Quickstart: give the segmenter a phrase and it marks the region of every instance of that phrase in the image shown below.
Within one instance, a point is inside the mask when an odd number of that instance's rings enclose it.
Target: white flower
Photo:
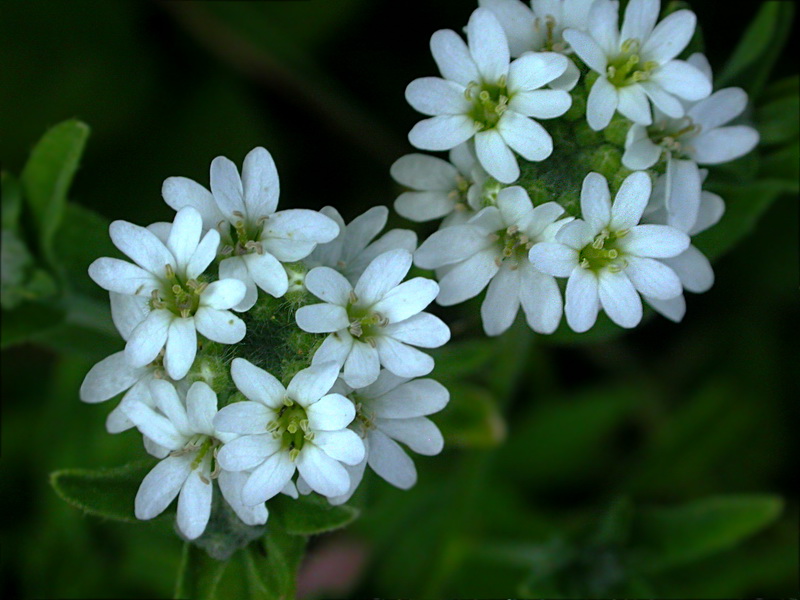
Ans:
[[[654,122],[650,127],[634,124],[627,135],[623,164],[630,169],[637,170],[646,169],[656,164],[664,154],[668,161],[675,159],[687,159],[702,165],[709,165],[725,163],[745,155],[755,147],[759,140],[758,132],[751,127],[742,125],[724,126],[744,112],[748,100],[746,92],[740,88],[724,88],[697,102],[685,103],[686,113],[684,117],[674,119],[656,108]],[[700,70],[711,80],[712,75],[707,59],[701,54],[694,54],[686,61]]]
[[[473,12],[467,27],[469,46],[452,30],[438,30],[431,39],[432,52],[443,78],[427,77],[413,80],[406,89],[406,98],[413,108],[432,117],[416,124],[409,133],[409,140],[415,147],[425,150],[448,150],[474,137],[477,157],[484,169],[503,184],[515,181],[520,173],[513,150],[529,161],[540,161],[550,156],[553,146],[552,138],[541,125],[529,117],[544,119],[559,117],[571,106],[571,96],[563,90],[543,90],[539,89],[563,74],[569,62],[567,58],[557,53],[527,53],[509,64],[509,48],[503,29],[490,11],[479,8]]]
[[[386,224],[389,211],[383,206],[373,207],[346,225],[338,211],[334,207],[326,206],[320,212],[335,221],[339,227],[340,233],[333,241],[318,245],[315,249],[303,262],[310,267],[327,266],[340,272],[351,282],[356,282],[370,262],[376,257],[386,251],[401,248],[413,253],[417,243],[417,236],[412,230],[392,229],[376,240],[374,239]]]
[[[568,28],[563,35],[581,59],[599,75],[590,92],[587,103],[587,121],[592,129],[599,130],[606,128],[616,110],[637,124],[648,125],[652,123],[650,101],[667,115],[677,118],[684,116],[684,107],[678,98],[686,100],[699,100],[711,94],[711,82],[700,70],[686,62],[674,59],[687,45],[695,31],[696,17],[690,10],[675,11],[656,25],[660,7],[660,0],[629,0],[620,32],[618,28],[618,2],[596,2],[590,11],[588,32]]]
[[[124,411],[146,437],[171,452],[144,477],[135,499],[135,513],[137,518],[145,520],[153,518],[165,510],[178,494],[177,524],[180,530],[188,539],[195,539],[203,533],[210,517],[213,489],[212,480],[217,478],[223,495],[237,514],[245,523],[253,525],[266,522],[268,514],[265,506],[247,507],[236,501],[240,492],[240,483],[235,477],[223,476],[218,464],[214,464],[215,453],[221,443],[234,437],[217,432],[212,422],[217,412],[217,398],[212,389],[204,382],[196,382],[188,389],[185,406],[174,387],[166,381],[154,380],[150,385],[159,412],[139,402],[128,403]]]
[[[358,388],[371,384],[378,378],[381,364],[398,376],[413,377],[429,374],[435,364],[430,356],[412,347],[434,348],[443,345],[450,337],[449,329],[438,317],[421,311],[430,304],[440,289],[434,281],[421,277],[402,282],[411,267],[412,255],[404,250],[394,250],[384,253],[373,260],[353,287],[341,274],[327,267],[318,267],[308,272],[305,283],[308,290],[324,302],[301,307],[296,314],[297,324],[302,330],[313,333],[331,333],[313,355],[312,364],[334,361],[345,370],[343,376],[348,385]]]
[[[281,263],[298,261],[309,255],[317,244],[332,241],[339,233],[336,223],[319,212],[303,209],[293,209],[276,212],[279,194],[279,179],[273,159],[267,150],[257,146],[244,159],[241,178],[234,163],[222,156],[215,158],[211,165],[210,180],[211,192],[192,180],[181,177],[170,177],[163,183],[162,194],[167,204],[177,210],[190,205],[201,212],[205,229],[219,229],[222,243],[219,253],[231,256],[220,263],[220,278],[234,277],[246,283],[246,296],[234,307],[238,311],[247,311],[257,301],[257,287],[275,297],[283,296],[288,288],[288,276]]]
[[[521,0],[479,0],[480,6],[492,11],[504,29],[508,40],[511,57],[517,57],[528,51],[552,51],[570,55],[573,51],[563,37],[563,31],[568,28],[585,31],[589,23],[589,12],[595,0],[530,0],[530,9]],[[552,88],[570,90],[577,82],[581,73],[571,60],[567,69],[562,76],[550,83]]]
[[[209,231],[202,237],[202,217],[194,208],[186,207],[177,213],[166,244],[148,229],[122,221],[114,221],[109,228],[113,243],[137,264],[113,258],[99,258],[89,266],[89,274],[96,283],[108,291],[120,294],[149,298],[147,315],[130,333],[124,350],[131,368],[143,367],[156,360],[161,350],[165,350],[163,362],[168,375],[175,380],[183,378],[189,370],[195,358],[197,347],[197,331],[211,340],[226,344],[236,343],[245,336],[245,323],[228,310],[240,302],[245,294],[245,285],[237,279],[222,279],[208,284],[200,278],[215,258],[219,239],[218,231]]]
[[[245,505],[256,505],[268,500],[285,488],[297,469],[312,489],[323,495],[336,496],[345,493],[349,486],[349,476],[343,465],[355,465],[364,458],[364,446],[359,436],[347,428],[355,416],[355,410],[351,401],[337,393],[329,393],[338,375],[338,365],[331,363],[316,365],[297,373],[286,388],[273,376],[243,359],[237,358],[232,361],[231,374],[237,387],[249,400],[228,405],[219,411],[214,423],[218,430],[241,434],[238,438],[225,444],[217,455],[222,468],[231,471],[252,471],[242,489],[241,498]]]
[[[484,329],[488,335],[498,335],[511,326],[521,304],[530,328],[541,333],[552,333],[560,322],[562,311],[561,294],[554,278],[534,268],[527,256],[529,249],[536,243],[551,240],[555,233],[566,221],[557,221],[564,211],[556,202],[549,202],[534,208],[524,188],[516,186],[500,190],[496,207],[492,206],[483,209],[465,224],[447,228],[432,234],[415,253],[415,262],[420,267],[440,270],[440,290],[436,303],[447,306],[462,302],[477,295],[488,285],[487,293],[481,308]]]
[[[399,183],[411,189],[401,194],[395,201],[394,207],[398,214],[412,221],[423,222],[444,217],[443,227],[465,222],[480,206],[483,185],[488,176],[478,162],[468,142],[451,149],[448,162],[436,157],[420,154],[412,154],[401,157],[391,167],[391,176]]]
[[[569,326],[577,332],[585,332],[593,326],[600,308],[618,325],[628,328],[636,326],[642,318],[642,305],[638,292],[645,296],[661,299],[672,299],[681,293],[681,283],[675,272],[657,259],[674,257],[682,253],[690,244],[686,234],[667,225],[638,224],[651,194],[651,181],[645,172],[636,172],[626,178],[619,190],[612,205],[607,181],[601,174],[591,173],[584,180],[581,196],[582,220],[576,220],[564,226],[556,235],[556,241],[538,244],[531,248],[529,258],[538,269],[557,277],[567,277],[565,312]]]
[[[692,237],[718,223],[724,213],[725,205],[721,197],[708,191],[701,191],[698,208],[693,222],[685,229],[674,224],[675,218],[667,211],[665,197],[666,192],[665,175],[656,182],[653,193],[656,202],[651,203],[644,218],[648,223],[666,224],[679,228]],[[694,293],[702,293],[710,289],[714,282],[714,273],[710,262],[696,246],[690,245],[684,252],[675,257],[662,259],[678,276],[684,289]],[[660,299],[645,297],[646,301],[661,314],[676,322],[681,321],[687,308],[683,294],[671,299]]]
[[[443,447],[444,441],[438,428],[427,416],[442,410],[449,401],[449,393],[445,387],[433,379],[417,379],[411,380],[397,376],[386,370],[382,370],[377,380],[365,388],[354,390],[340,379],[334,387],[336,391],[350,398],[356,406],[356,417],[351,427],[363,439],[366,451],[365,458],[357,465],[348,468],[351,479],[350,489],[344,495],[329,498],[332,504],[342,504],[350,498],[362,479],[365,467],[369,465],[372,470],[389,483],[401,489],[409,489],[416,483],[417,473],[413,461],[398,442],[403,444],[416,453],[428,456],[439,454]]]

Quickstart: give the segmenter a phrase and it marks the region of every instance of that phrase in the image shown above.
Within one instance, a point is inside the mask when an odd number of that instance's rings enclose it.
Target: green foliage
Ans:
[[[712,554],[731,548],[772,523],[780,516],[783,503],[779,497],[763,495],[732,495],[707,498],[681,506],[642,510],[637,514],[632,527],[634,552],[642,554],[636,559],[641,568],[649,572],[659,571],[702,559]]]
[[[203,600],[212,600],[226,597],[218,592],[218,586],[229,562],[214,559],[194,544],[186,542],[183,547],[181,561],[178,572],[174,597],[178,599]]]
[[[50,483],[58,495],[68,503],[88,514],[126,522],[138,522],[133,513],[135,495],[143,478],[156,463],[151,459],[131,463],[122,467],[94,469],[66,469],[53,472],[50,476]]]
[[[579,597],[606,597],[622,595],[629,597],[651,597],[671,593],[652,584],[654,574],[700,560],[728,549],[762,530],[780,515],[781,501],[773,496],[732,495],[709,498],[670,508],[635,508],[627,499],[621,498],[612,505],[594,529],[586,531],[573,540],[555,538],[548,543],[536,546],[501,547],[501,553],[515,555],[518,562],[528,563],[530,571],[519,592],[524,596],[564,598]]]
[[[333,506],[321,497],[313,494],[306,496],[302,496],[298,499],[291,499],[282,495],[270,501],[268,505],[271,514],[279,514],[283,526],[288,534],[306,536],[324,533],[343,528],[355,520],[358,516],[360,511],[352,506],[345,505]]]
[[[244,550],[241,556],[245,566],[248,597],[255,600],[288,600],[296,597],[297,581],[297,573],[304,554],[306,543],[306,537],[290,535],[276,527],[271,527],[264,539],[262,551],[257,545]]]
[[[67,193],[79,163],[89,132],[89,126],[76,120],[69,120],[61,123],[49,130],[35,146],[21,174],[21,183],[36,226],[39,247],[46,258],[52,260],[52,241],[56,231],[61,223],[67,200]]]
[[[773,0],[763,3],[751,24],[745,32],[731,57],[716,79],[716,86],[720,88],[736,85],[742,87],[753,97],[757,97],[767,80],[772,68],[789,36],[793,19],[794,9],[792,3]]]

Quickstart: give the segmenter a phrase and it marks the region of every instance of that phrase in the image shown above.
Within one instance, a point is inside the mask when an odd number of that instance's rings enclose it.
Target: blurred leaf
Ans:
[[[755,18],[742,37],[738,45],[722,71],[717,78],[717,84],[719,88],[735,85],[741,86],[753,97],[757,97],[768,78],[773,66],[785,44],[792,26],[794,9],[790,2],[769,1],[762,4]]]
[[[755,118],[760,135],[760,144],[765,145],[772,145],[781,144],[797,138],[800,133],[800,97],[796,88],[793,94],[784,96],[761,105],[757,108]],[[791,78],[796,86],[798,85],[797,77]]]
[[[93,515],[126,522],[139,522],[134,515],[134,498],[143,479],[156,462],[151,459],[137,461],[121,467],[102,469],[66,469],[53,472],[50,476],[50,483],[61,498],[73,506]]]
[[[0,348],[6,348],[13,345],[31,341],[37,336],[52,330],[64,321],[65,311],[59,307],[35,303],[28,303],[11,310],[3,310],[2,317],[2,325],[0,329]]]
[[[537,338],[547,344],[559,346],[564,345],[592,344],[600,342],[613,340],[626,332],[625,329],[613,323],[603,311],[601,311],[594,326],[589,331],[582,333],[576,333],[568,326],[566,319],[562,319],[556,331],[549,335],[545,336],[541,336]],[[642,323],[653,315],[651,310],[646,307]]]
[[[800,177],[800,142],[797,141],[763,157],[761,163],[761,174],[765,177],[773,178],[778,181],[783,185],[785,189],[784,193],[797,194]]]
[[[36,266],[36,261],[26,245],[20,222],[22,207],[22,197],[20,185],[10,173],[2,172],[2,238],[0,242],[0,303],[4,309],[12,309],[26,301],[43,299],[55,295],[58,290],[55,281],[47,272]]]
[[[327,501],[316,495],[303,496],[295,500],[282,495],[270,501],[268,508],[272,514],[279,513],[284,526],[287,532],[292,535],[311,535],[323,533],[343,528],[357,518],[360,511],[353,507],[347,505],[333,506]]]
[[[220,561],[210,557],[207,553],[190,542],[186,542],[183,547],[181,562],[179,568],[174,597],[183,599],[200,600],[212,600],[217,598],[226,597],[226,595],[217,593],[218,585],[228,565],[227,561]]]
[[[434,375],[436,379],[446,385],[450,382],[456,382],[466,376],[474,375],[490,362],[494,354],[494,346],[485,339],[449,343],[445,348],[435,349],[429,353],[435,358],[435,368]]]
[[[56,233],[53,242],[54,253],[58,256],[58,267],[61,272],[66,285],[73,291],[89,298],[96,298],[102,301],[104,305],[108,305],[108,293],[90,279],[88,275],[88,267],[96,259],[103,256],[114,257],[122,257],[111,241],[109,234],[109,223],[107,219],[89,209],[74,203],[67,203],[65,209],[61,226]]]
[[[730,495],[703,499],[681,506],[668,508],[644,509],[636,514],[633,529],[633,552],[637,554],[638,564],[647,571],[658,571],[694,561],[734,546],[772,523],[782,512],[782,502],[779,497],[763,495]]]
[[[35,146],[21,174],[21,181],[36,224],[40,247],[47,258],[52,259],[52,240],[63,216],[68,190],[78,166],[89,132],[89,126],[77,120],[69,120],[56,125],[47,132]]]
[[[609,459],[613,447],[610,443],[613,433],[643,400],[641,390],[633,385],[584,390],[573,396],[559,398],[558,402],[539,402],[522,415],[516,418],[511,425],[511,435],[506,445],[501,449],[502,461],[516,477],[537,486],[550,487],[559,482],[578,481],[597,473],[597,468],[603,459]]]
[[[0,201],[2,208],[2,229],[5,230],[17,231],[22,207],[22,200],[21,189],[18,181],[9,173],[4,171],[0,173]]]
[[[255,600],[288,600],[296,597],[297,573],[304,554],[307,539],[302,536],[289,535],[273,524],[264,538],[263,550],[256,544],[251,545],[239,555],[244,564],[248,591],[247,599]]]
[[[442,432],[448,446],[475,448],[491,448],[501,443],[506,437],[506,424],[491,393],[479,386],[467,384],[449,384],[450,401],[444,410],[433,417]]]
[[[745,185],[714,184],[711,191],[720,195],[726,203],[726,211],[719,223],[715,226],[693,238],[693,243],[707,256],[712,259],[724,254],[751,232],[761,216],[774,201],[783,194],[793,192],[792,185],[788,182],[770,179],[762,179]]]

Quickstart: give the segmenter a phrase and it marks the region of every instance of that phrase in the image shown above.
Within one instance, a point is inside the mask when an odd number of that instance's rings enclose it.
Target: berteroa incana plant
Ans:
[[[687,311],[685,292],[706,292],[715,281],[711,263],[691,238],[717,224],[725,213],[725,199],[704,188],[709,168],[742,157],[758,146],[759,133],[742,118],[749,104],[742,88],[716,89],[710,65],[701,52],[686,52],[696,30],[695,13],[683,8],[662,16],[659,0],[629,0],[622,16],[615,0],[479,0],[463,31],[436,30],[429,44],[440,75],[417,78],[405,89],[409,105],[424,116],[407,135],[412,146],[422,151],[448,151],[447,155],[411,153],[393,163],[390,176],[405,189],[392,203],[399,216],[414,222],[441,221],[422,241],[410,228],[384,231],[390,210],[379,205],[346,223],[334,205],[318,210],[280,209],[279,158],[261,146],[248,151],[241,166],[221,155],[212,161],[208,183],[177,176],[164,180],[161,197],[176,212],[172,221],[141,225],[117,220],[110,225],[110,240],[129,260],[98,256],[88,269],[91,279],[108,293],[113,323],[126,346],[90,368],[80,389],[80,400],[91,404],[119,399],[105,426],[111,435],[136,428],[151,461],[93,475],[96,485],[112,487],[117,479],[139,476],[129,511],[138,520],[175,513],[176,533],[187,541],[184,561],[199,560],[197,547],[208,553],[218,573],[239,549],[261,542],[289,574],[271,581],[273,596],[291,595],[306,536],[344,526],[359,514],[350,504],[368,467],[389,484],[405,490],[414,486],[425,458],[442,452],[446,442],[434,421],[451,399],[447,388],[438,381],[431,349],[447,350],[452,330],[431,305],[452,306],[482,295],[476,340],[505,333],[519,317],[536,334],[548,335],[565,326],[580,334],[597,326],[601,314],[621,328],[638,327],[649,308],[678,323]]]

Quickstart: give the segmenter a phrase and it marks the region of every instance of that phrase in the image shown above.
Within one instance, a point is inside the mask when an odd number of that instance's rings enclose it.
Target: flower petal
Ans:
[[[248,399],[259,402],[275,410],[281,406],[286,395],[286,390],[279,380],[269,373],[262,369],[257,367],[245,359],[241,358],[234,358],[231,364],[231,376],[236,386]]]
[[[243,198],[248,216],[255,221],[260,217],[270,215],[275,212],[278,203],[280,187],[278,173],[273,159],[270,153],[263,147],[256,147],[248,153],[243,162],[242,177]]]
[[[675,228],[663,225],[648,225],[638,225],[630,229],[626,236],[618,240],[618,245],[627,253],[639,256],[655,258],[666,258],[676,256],[688,248],[690,241],[688,236]]]
[[[266,431],[267,425],[275,416],[275,412],[267,408],[264,404],[254,401],[245,401],[231,403],[219,410],[213,421],[214,426],[218,431],[240,434],[262,434]]]
[[[365,455],[365,450],[364,445],[359,435],[349,429],[342,429],[334,431],[319,431],[315,433],[313,444],[326,453],[329,457],[348,465],[356,465],[362,461]]]
[[[165,309],[157,309],[151,311],[143,322],[134,329],[125,347],[125,355],[133,367],[143,367],[152,362],[156,358],[166,342],[170,325],[175,316],[169,311]]]
[[[244,255],[243,259],[247,267],[248,272],[257,286],[274,297],[282,297],[286,292],[288,288],[288,277],[284,268],[278,260],[271,254],[266,252],[262,254],[254,253]]]
[[[128,389],[143,377],[149,370],[145,367],[136,368],[131,366],[123,350],[107,357],[93,366],[84,378],[80,388],[79,397],[83,402],[92,403],[98,403],[109,399]]]
[[[358,340],[354,340],[349,354],[344,365],[343,374],[343,378],[347,384],[356,389],[367,386],[377,379],[380,369],[380,363],[378,351],[369,344]]]
[[[440,291],[437,297],[437,303],[443,306],[448,306],[462,302],[479,294],[496,274],[500,268],[495,261],[499,252],[493,247],[481,251],[466,260],[457,264],[442,277],[439,284]]]
[[[135,497],[135,514],[138,519],[145,520],[151,519],[163,512],[177,495],[191,471],[191,463],[194,457],[190,454],[176,457],[172,456],[160,461],[144,478]]]
[[[495,336],[501,334],[511,326],[517,314],[519,307],[519,272],[508,268],[501,268],[488,285],[487,292],[480,309],[484,331],[490,336]]]
[[[450,330],[442,320],[431,314],[422,312],[397,323],[393,323],[384,328],[384,335],[391,337],[401,342],[415,346],[430,348],[440,347],[450,339]]]
[[[252,469],[263,463],[269,457],[281,451],[281,440],[273,437],[271,433],[264,433],[259,435],[245,435],[228,442],[221,447],[217,455],[217,459],[222,469],[229,471],[244,471]],[[224,407],[218,414],[222,414],[228,407]]]
[[[200,536],[206,528],[211,512],[212,492],[213,488],[210,480],[203,481],[200,476],[199,469],[195,469],[190,472],[183,485],[178,499],[177,518],[178,528],[188,540],[193,540]]]
[[[212,436],[216,433],[213,423],[214,418],[217,412],[217,396],[213,389],[206,383],[201,381],[197,381],[191,385],[187,393],[186,400],[188,421],[190,429],[196,432]]]
[[[352,286],[342,274],[331,268],[322,266],[312,269],[307,274],[305,280],[305,285],[308,290],[317,297],[325,302],[343,307],[350,301],[350,295],[353,290]]]
[[[412,256],[408,251],[401,249],[387,251],[374,259],[366,269],[357,282],[354,290],[359,306],[371,306],[383,298],[386,294],[400,283],[409,271],[412,263]]]
[[[652,61],[662,64],[674,58],[683,51],[693,36],[696,25],[696,17],[694,13],[688,10],[679,10],[670,14],[659,23],[652,32],[652,34],[642,46],[641,53],[645,61]]]
[[[611,320],[622,327],[629,328],[635,327],[642,320],[642,308],[641,299],[628,277],[624,272],[613,273],[604,269],[599,275],[599,297],[601,305]]]
[[[477,68],[466,44],[460,36],[451,30],[439,30],[434,33],[430,41],[430,47],[435,61],[443,77],[466,86],[472,81],[478,81],[480,77]]]
[[[424,416],[407,419],[378,420],[378,429],[395,440],[405,444],[414,452],[428,456],[439,454],[443,448],[444,442],[441,432],[433,422]]]
[[[512,110],[508,110],[498,122],[498,130],[506,144],[526,159],[532,161],[541,161],[549,157],[553,150],[553,141],[550,135],[539,123]]]
[[[516,158],[498,129],[491,129],[486,131],[481,131],[475,135],[475,143],[476,153],[482,167],[493,177],[503,183],[512,183],[519,178],[520,173]]]
[[[219,156],[212,161],[210,169],[210,183],[211,191],[220,210],[229,222],[234,223],[244,220],[247,216],[246,208],[244,203],[242,182],[236,165],[225,157]]]
[[[641,171],[630,174],[622,183],[615,197],[611,212],[610,228],[617,230],[625,230],[637,225],[649,201],[652,189],[651,180],[647,173]]]
[[[262,503],[280,493],[295,472],[295,464],[291,459],[287,451],[277,451],[254,470],[243,487],[242,492],[242,500],[245,505],[250,506]]]
[[[225,344],[233,344],[242,340],[246,333],[246,326],[243,320],[238,317],[231,312],[226,310],[219,310],[207,307],[201,307],[194,316],[194,323],[197,331],[210,340]]]
[[[378,429],[369,431],[369,450],[368,463],[374,472],[391,484],[401,489],[409,489],[416,483],[417,479],[416,469],[412,460],[397,443]]]
[[[630,256],[627,260],[627,266],[624,271],[634,286],[643,296],[663,300],[674,298],[682,293],[681,281],[673,270],[660,261],[654,259]]]
[[[161,240],[148,229],[123,221],[113,221],[109,227],[110,236],[115,246],[142,268],[160,278],[164,278],[166,273],[165,269],[166,265],[176,266],[176,261],[174,256]],[[182,209],[192,212],[192,208]]]
[[[310,406],[329,392],[338,377],[339,369],[335,361],[317,364],[300,371],[293,377],[287,388],[287,393],[289,397],[297,401],[304,407]]]
[[[181,318],[175,317],[170,324],[167,337],[164,358],[164,367],[171,378],[177,381],[186,376],[194,361],[197,349],[197,331],[195,327],[195,318]],[[198,312],[198,317],[205,309],[201,308]]]
[[[465,87],[457,83],[436,77],[423,77],[414,80],[408,85],[405,91],[405,97],[408,103],[417,111],[428,116],[468,114],[472,105],[465,95]]]
[[[617,109],[619,101],[617,89],[602,76],[596,80],[591,89],[587,101],[587,110],[586,114],[588,123],[593,130],[598,131],[604,129],[609,124],[614,113]]]
[[[566,298],[565,307],[565,313],[569,326],[576,332],[581,333],[590,329],[595,324],[600,305],[598,294],[598,279],[592,271],[577,266],[573,271],[568,280],[565,293]]]
[[[552,52],[527,52],[512,62],[508,68],[508,79],[507,86],[510,93],[528,92],[542,87],[560,76],[566,71],[569,61],[565,56]],[[568,95],[566,91],[559,95]]]
[[[476,131],[476,126],[472,118],[462,114],[457,115],[440,115],[423,120],[415,124],[408,135],[409,142],[418,149],[434,151],[449,150],[470,139]]]
[[[432,371],[435,362],[430,356],[414,348],[388,337],[378,337],[376,341],[381,364],[394,374],[403,377],[416,377],[426,375]]]
[[[325,496],[338,496],[344,494],[349,489],[350,481],[348,473],[342,465],[313,444],[305,444],[297,459],[297,468],[306,483],[315,491]]]
[[[315,431],[333,431],[343,429],[352,423],[356,415],[354,406],[352,401],[340,394],[334,393],[324,396],[306,408],[311,429]]]
[[[194,207],[201,215],[204,229],[213,229],[225,218],[218,208],[213,196],[205,187],[190,179],[183,177],[167,177],[162,186],[162,196],[168,206],[178,211],[186,206]]]
[[[487,9],[478,8],[472,13],[466,29],[469,51],[484,81],[493,83],[498,81],[500,77],[508,73],[510,57],[507,39],[503,30],[496,17]]]

